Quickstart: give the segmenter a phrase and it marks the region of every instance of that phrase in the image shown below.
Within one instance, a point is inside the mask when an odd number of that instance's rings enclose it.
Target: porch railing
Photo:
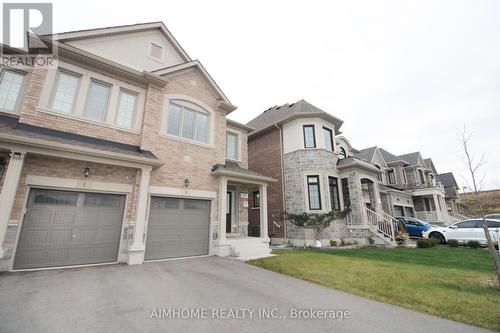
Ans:
[[[393,217],[380,210],[375,211],[365,207],[365,212],[367,219],[368,224],[372,226],[377,228],[377,230],[385,236],[390,238],[393,242],[395,239],[395,228],[398,224],[398,221]]]

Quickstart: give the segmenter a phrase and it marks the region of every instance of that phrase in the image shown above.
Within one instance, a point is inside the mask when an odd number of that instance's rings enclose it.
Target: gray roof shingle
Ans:
[[[418,165],[419,155],[420,157],[420,152],[414,152],[412,153],[411,153],[400,155],[398,157],[403,160],[407,161],[410,165]]]
[[[452,172],[449,172],[445,173],[436,175],[437,180],[441,182],[441,184],[445,187],[457,187],[458,189],[458,185],[454,176]]]
[[[303,99],[295,103],[289,104],[288,103],[281,106],[275,106],[268,109],[252,120],[245,125],[255,128],[255,131],[259,131],[285,119],[293,115],[305,115],[309,113],[313,114],[322,113],[330,117],[335,118],[341,125],[343,121],[322,110],[306,101]]]
[[[124,154],[156,160],[159,160],[153,153],[147,150],[143,150],[136,146],[107,140],[99,139],[87,136],[40,127],[22,123],[16,118],[4,116],[0,116],[0,133],[46,141],[54,142],[88,148],[95,149]]]
[[[376,146],[372,146],[374,147],[371,147],[360,150],[359,151],[355,156],[360,159],[366,160],[371,162],[376,151],[377,147]]]

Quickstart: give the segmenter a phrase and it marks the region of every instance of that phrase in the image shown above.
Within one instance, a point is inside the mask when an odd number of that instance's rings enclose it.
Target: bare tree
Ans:
[[[500,261],[495,249],[494,244],[491,238],[485,216],[484,206],[478,192],[482,186],[484,180],[484,176],[478,180],[480,170],[486,162],[486,155],[483,153],[479,159],[476,159],[474,155],[469,152],[469,142],[472,134],[467,133],[465,125],[463,131],[459,133],[459,139],[463,149],[464,154],[461,158],[463,162],[467,167],[471,177],[473,194],[482,216],[482,225],[486,238],[488,247],[495,266],[498,283],[500,288]]]

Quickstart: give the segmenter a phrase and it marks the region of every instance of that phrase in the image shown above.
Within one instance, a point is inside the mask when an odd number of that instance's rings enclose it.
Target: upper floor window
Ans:
[[[14,112],[18,104],[19,97],[23,83],[24,79],[24,74],[15,71],[7,70],[3,70],[1,74],[0,83],[0,109],[5,111]]]
[[[61,71],[59,70],[53,94],[52,105],[52,109],[55,111],[65,113],[72,113],[75,99],[80,81],[80,77],[76,75]]]
[[[234,160],[238,160],[238,135],[234,133],[228,132],[226,134],[226,158]]]
[[[418,171],[420,183],[425,183],[425,180],[423,171],[420,169],[418,169]]]
[[[389,184],[396,184],[395,172],[394,169],[389,169],[387,173],[388,173],[388,178]]]
[[[167,133],[173,135],[200,142],[208,142],[209,134],[209,114],[198,106],[188,102],[182,101],[169,102],[168,113],[168,118]]]
[[[347,158],[347,154],[345,149],[342,147],[340,147],[339,150],[339,159],[342,159]]]
[[[324,127],[323,128],[324,141],[325,149],[332,151],[333,151],[333,133],[331,129]]]
[[[89,90],[85,112],[85,116],[92,119],[104,121],[105,120],[108,106],[108,102],[110,90],[110,86],[106,84],[95,81],[92,81],[90,85]]]
[[[304,141],[304,147],[307,148],[316,148],[315,133],[314,125],[304,125],[303,127]]]
[[[131,128],[134,126],[135,116],[137,105],[137,94],[133,93],[123,90],[121,90],[120,93],[118,108],[116,118],[116,124],[123,127]]]
[[[308,192],[309,202],[309,209],[312,210],[321,210],[321,201],[320,190],[319,177],[317,176],[308,176],[307,179]]]
[[[383,182],[383,173],[379,173],[377,176],[377,178],[379,182]],[[382,168],[378,165],[375,165],[380,171],[381,169]]]

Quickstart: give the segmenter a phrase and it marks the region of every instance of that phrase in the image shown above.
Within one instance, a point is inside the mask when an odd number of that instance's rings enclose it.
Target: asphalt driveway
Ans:
[[[0,332],[206,332],[385,332],[486,332],[480,329],[370,300],[257,268],[234,260],[212,257],[194,259],[158,262],[135,266],[117,265],[32,272],[6,273],[0,274]],[[300,314],[308,319],[293,319]]]

